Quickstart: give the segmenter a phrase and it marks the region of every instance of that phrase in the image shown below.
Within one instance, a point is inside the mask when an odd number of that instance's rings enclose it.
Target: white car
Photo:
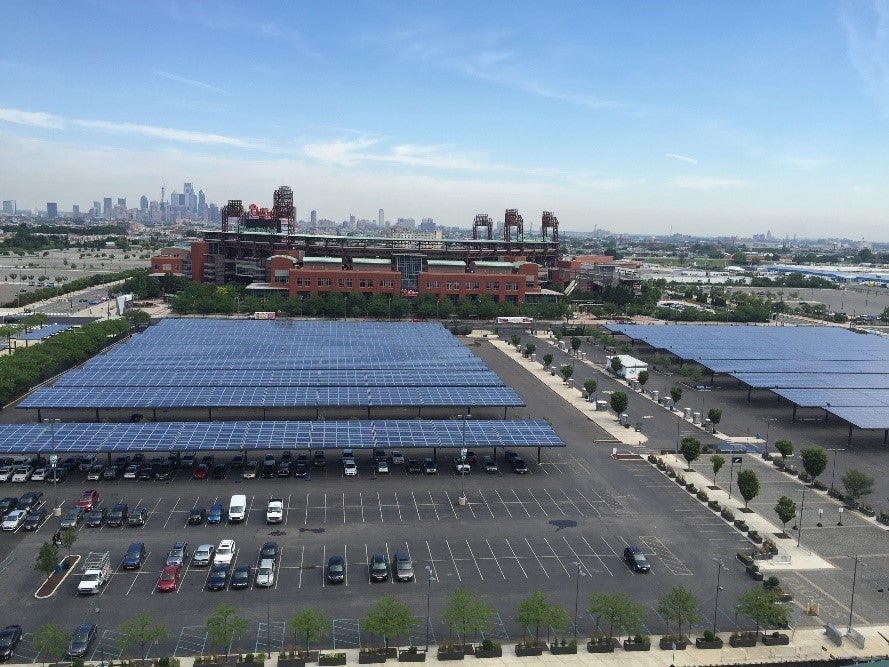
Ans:
[[[271,498],[268,503],[266,518],[266,522],[270,524],[277,523],[281,523],[283,520],[283,500],[279,498]]]
[[[14,510],[6,516],[2,523],[2,531],[15,531],[20,527],[27,515],[27,510]]]
[[[31,481],[45,481],[48,474],[48,470],[46,467],[36,468],[31,477]]]
[[[389,468],[388,463],[385,459],[381,458],[376,461],[376,465],[377,473],[384,474],[389,474]]]
[[[405,459],[402,453],[397,450],[393,450],[390,454],[390,458],[393,465],[404,465]]]
[[[33,469],[29,466],[22,466],[14,470],[11,481],[14,483],[24,483],[30,480],[33,473]]]
[[[129,465],[126,469],[123,475],[123,479],[137,479],[140,471],[141,467],[140,465]]]
[[[223,539],[219,544],[213,557],[213,564],[230,564],[234,557],[236,549],[235,541],[230,539]]]
[[[0,482],[7,482],[11,479],[13,472],[12,466],[4,466],[0,468]]]
[[[345,476],[358,476],[358,470],[356,462],[352,459],[345,459],[343,463]]]
[[[255,578],[255,585],[258,587],[270,587],[274,585],[275,578],[274,563],[273,559],[262,559],[258,567]]]

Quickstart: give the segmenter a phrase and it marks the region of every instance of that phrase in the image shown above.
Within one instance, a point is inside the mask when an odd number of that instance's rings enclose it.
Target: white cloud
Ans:
[[[668,153],[664,155],[666,157],[691,164],[698,165],[698,160],[694,158],[678,154],[672,153]]]
[[[324,143],[313,143],[307,144],[302,148],[305,156],[326,164],[337,165],[351,167],[366,157],[360,152],[380,142],[378,138],[361,137],[351,140],[336,140]]]
[[[790,156],[783,158],[783,162],[799,169],[807,171],[816,169],[829,164],[829,160],[820,158],[807,158],[801,157]]]
[[[50,113],[25,111],[16,109],[0,108],[0,120],[16,124],[53,129],[64,129],[65,122],[63,118]]]
[[[71,121],[73,125],[94,130],[115,133],[142,135],[159,139],[188,143],[252,149],[259,147],[242,139],[221,135],[130,123],[117,123],[105,121],[76,119]]]
[[[193,87],[220,93],[227,95],[231,94],[230,92],[209,84],[195,80],[183,77],[167,72],[160,70],[151,70],[151,72],[157,76]]]
[[[873,0],[871,4],[873,11],[869,11],[863,2],[849,3],[850,10],[839,18],[845,30],[848,41],[848,55],[854,67],[863,81],[866,91],[874,100],[883,113],[889,114],[889,0]],[[862,10],[862,18],[853,17],[851,12]]]
[[[673,183],[676,187],[688,189],[706,190],[729,187],[744,187],[749,183],[746,181],[738,179],[707,177],[696,177],[680,176],[673,179]]]

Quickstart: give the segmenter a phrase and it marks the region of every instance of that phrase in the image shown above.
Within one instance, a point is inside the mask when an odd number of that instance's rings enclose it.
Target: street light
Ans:
[[[574,617],[574,636],[575,644],[577,643],[578,633],[578,617],[579,595],[579,583],[581,577],[586,576],[586,572],[582,568],[582,564],[576,561],[571,564],[576,567],[577,574],[576,579],[575,604]]]
[[[721,559],[716,558],[712,558],[718,565],[714,608],[713,629],[713,633],[716,634],[717,622],[719,593],[721,589],[720,584],[720,578],[722,570],[728,571]]]
[[[765,441],[765,452],[768,452],[770,425],[773,422],[779,421],[777,417],[767,417],[763,418],[767,425],[767,429]]]
[[[859,563],[860,557],[856,554],[855,556],[848,556],[854,559],[853,579],[849,609],[849,620],[847,632],[851,632],[852,628],[853,612],[856,578],[857,580],[857,568]]]
[[[429,647],[430,628],[431,608],[431,583],[438,580],[433,575],[433,570],[431,566],[428,565],[424,567],[427,571],[427,604],[426,627],[426,652],[428,655]]]
[[[797,547],[800,546],[802,530],[803,530],[803,513],[804,509],[805,495],[806,487],[804,486],[802,490],[802,495],[800,509],[798,524],[798,534]]]
[[[831,485],[830,488],[833,492],[835,488],[834,483],[835,479],[836,467],[837,454],[846,450],[843,448],[834,448],[825,450],[834,454],[833,458],[832,467]]]
[[[457,416],[462,419],[461,438],[461,464],[466,462],[467,451],[466,446],[466,425],[467,415],[462,414]],[[465,486],[465,481],[466,471],[461,465],[460,469],[461,491],[459,501],[461,505],[466,505]]]

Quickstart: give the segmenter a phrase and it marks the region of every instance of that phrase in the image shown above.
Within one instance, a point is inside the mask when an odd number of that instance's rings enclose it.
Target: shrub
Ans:
[[[751,566],[755,563],[752,555],[748,553],[744,552],[739,552],[735,555],[739,561],[746,566]]]
[[[244,658],[244,662],[249,663],[253,663],[255,658],[253,654],[252,653],[248,653]]]
[[[702,489],[697,492],[697,498],[703,502],[707,502],[708,500],[708,494]]]
[[[638,634],[633,637],[633,643],[641,644],[645,644],[650,643],[650,636]]]
[[[820,491],[826,491],[828,487],[827,487],[826,483],[816,479],[813,484],[814,488]]]
[[[878,520],[879,522],[884,524],[889,525],[889,512],[883,511],[881,511]]]
[[[712,642],[716,640],[716,636],[714,632],[711,630],[706,630],[703,634],[703,640],[706,642]]]
[[[686,481],[683,475],[679,474],[681,475],[677,475],[676,480],[677,483],[683,486],[687,485],[686,484]]]
[[[708,506],[711,510],[718,511],[721,509],[720,503],[716,500],[711,500],[708,502]]]
[[[771,590],[779,587],[780,582],[779,578],[773,575],[764,580],[763,585],[766,590]]]
[[[724,507],[721,511],[721,515],[725,520],[730,521],[734,521],[734,514],[730,508]]]
[[[696,493],[697,489],[694,484],[689,482],[685,485],[687,490],[688,491],[692,493]]]

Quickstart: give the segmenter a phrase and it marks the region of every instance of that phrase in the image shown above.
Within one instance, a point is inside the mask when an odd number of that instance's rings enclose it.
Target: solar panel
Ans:
[[[74,328],[73,325],[67,324],[50,324],[31,331],[18,334],[17,338],[21,340],[42,340],[61,332]]]

